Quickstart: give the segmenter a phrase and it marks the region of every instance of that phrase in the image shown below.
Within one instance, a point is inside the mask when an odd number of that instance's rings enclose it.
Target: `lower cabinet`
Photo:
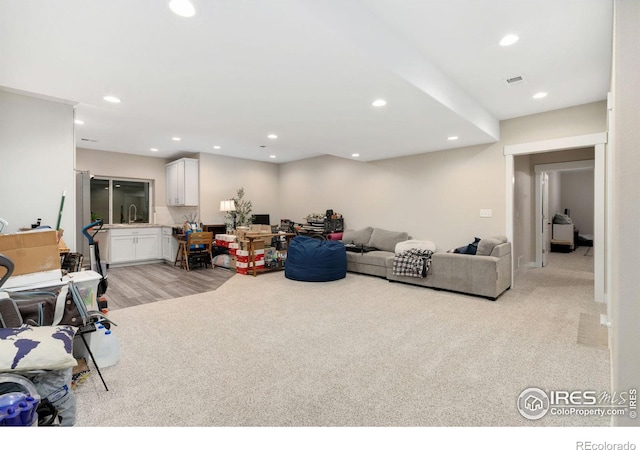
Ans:
[[[162,255],[161,246],[162,245],[161,238],[160,227],[155,228],[142,228],[110,229],[109,264],[120,264],[161,259]]]
[[[173,230],[171,227],[162,227],[162,257],[166,262],[173,263],[177,254],[178,244],[177,240],[172,236]]]

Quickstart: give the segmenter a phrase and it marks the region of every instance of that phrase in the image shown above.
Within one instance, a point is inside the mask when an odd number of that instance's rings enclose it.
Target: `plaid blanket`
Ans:
[[[431,250],[416,249],[414,248],[405,251],[394,256],[393,270],[393,274],[397,276],[404,276],[424,278],[427,274],[431,261],[431,257],[433,253]]]

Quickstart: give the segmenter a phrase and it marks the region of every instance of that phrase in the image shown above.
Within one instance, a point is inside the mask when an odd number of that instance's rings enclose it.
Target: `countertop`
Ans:
[[[170,227],[168,228],[176,227],[176,225],[162,224],[137,223],[136,223],[130,224],[107,224],[103,225],[102,229],[115,229],[138,228],[153,228]]]

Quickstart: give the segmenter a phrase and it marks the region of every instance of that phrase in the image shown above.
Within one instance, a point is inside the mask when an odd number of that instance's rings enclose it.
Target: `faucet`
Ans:
[[[131,224],[131,223],[136,221],[137,217],[137,208],[135,204],[131,204],[129,207],[128,216],[128,223]],[[134,212],[134,218],[132,222],[131,218],[131,210],[133,206]]]

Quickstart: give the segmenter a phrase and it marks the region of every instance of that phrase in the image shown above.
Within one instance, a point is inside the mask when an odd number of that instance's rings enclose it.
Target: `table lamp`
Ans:
[[[220,206],[219,210],[222,212],[232,213],[231,214],[233,218],[233,229],[237,228],[236,227],[236,215],[235,210],[236,212],[235,204],[234,200],[224,200],[220,202]],[[227,230],[228,232],[231,230]]]

